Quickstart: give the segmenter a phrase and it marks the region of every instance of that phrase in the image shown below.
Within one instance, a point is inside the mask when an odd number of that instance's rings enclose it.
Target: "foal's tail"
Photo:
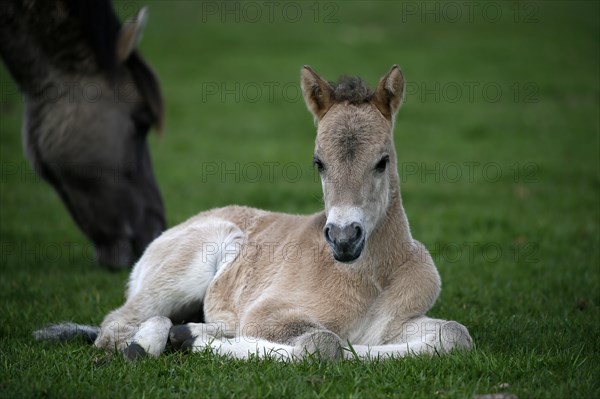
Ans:
[[[33,337],[37,340],[61,342],[71,341],[77,339],[82,339],[86,342],[90,343],[94,343],[100,331],[100,327],[70,323],[63,323],[48,326],[33,332]]]

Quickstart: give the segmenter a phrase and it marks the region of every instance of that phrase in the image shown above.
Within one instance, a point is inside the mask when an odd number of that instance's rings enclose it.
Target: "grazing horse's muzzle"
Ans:
[[[348,225],[341,227],[332,223],[327,223],[323,230],[325,238],[332,250],[335,260],[346,263],[350,263],[359,258],[364,248],[365,240],[364,228],[359,222],[353,222]]]

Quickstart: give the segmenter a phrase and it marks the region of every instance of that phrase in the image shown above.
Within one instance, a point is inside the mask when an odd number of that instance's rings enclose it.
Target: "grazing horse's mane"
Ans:
[[[356,105],[369,102],[373,99],[374,93],[364,81],[360,77],[345,76],[341,76],[336,84],[332,84],[330,83],[333,89],[333,101],[338,103],[347,102]]]
[[[91,1],[71,0],[67,0],[68,15],[79,22],[84,38],[94,54],[99,67],[103,70],[113,72],[117,66],[116,47],[117,39],[121,26],[121,24],[112,8],[110,0]]]
[[[94,55],[99,68],[108,75],[109,79],[113,78],[118,66],[117,49],[117,39],[122,26],[114,11],[110,0],[99,0],[95,1],[81,0],[67,0],[69,15],[78,21],[81,27],[83,36]],[[162,128],[163,118],[163,105],[162,96],[158,80],[151,69],[141,57],[136,49],[131,54],[124,63],[129,70],[136,85],[146,100],[152,113],[153,123],[159,132]]]
[[[22,91],[35,93],[47,86],[49,81],[59,84],[65,79],[61,74],[69,74],[68,80],[77,80],[85,76],[99,78],[98,73],[112,85],[119,84],[118,79],[123,79],[122,67],[127,69],[137,88],[146,101],[151,112],[151,124],[161,131],[163,116],[163,101],[158,79],[150,67],[134,47],[126,58],[119,59],[118,42],[124,26],[120,22],[110,0],[2,0],[0,11],[0,55]]]

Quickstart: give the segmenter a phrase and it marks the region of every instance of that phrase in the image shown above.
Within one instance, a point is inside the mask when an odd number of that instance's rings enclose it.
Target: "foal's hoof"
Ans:
[[[454,321],[448,321],[442,325],[440,333],[440,340],[443,348],[447,351],[454,349],[470,350],[473,346],[473,341],[466,327],[459,323]]]
[[[301,336],[298,342],[300,346],[304,348],[304,355],[310,354],[318,356],[321,359],[339,359],[342,355],[342,341],[335,333],[325,330],[318,330],[313,332],[307,333]]]
[[[169,338],[171,343],[175,349],[182,350],[190,349],[196,337],[192,335],[191,331],[189,327],[185,325],[177,325],[170,328]]]
[[[145,350],[137,343],[134,342],[129,345],[124,349],[123,353],[126,359],[132,361],[145,357],[147,355]]]

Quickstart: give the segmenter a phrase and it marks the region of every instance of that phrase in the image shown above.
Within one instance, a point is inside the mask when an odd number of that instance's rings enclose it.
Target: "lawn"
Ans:
[[[73,223],[52,188],[34,175],[22,153],[20,133],[22,101],[4,67],[0,65],[0,301],[0,397],[367,397],[468,398],[483,394],[508,393],[524,398],[600,398],[600,7],[598,2],[308,2],[208,2],[178,1],[121,1],[115,6],[123,19],[144,3],[150,5],[150,17],[140,48],[160,76],[166,100],[165,136],[150,136],[154,166],[165,201],[169,225],[175,225],[202,210],[233,203],[292,213],[311,213],[321,209],[321,186],[311,167],[315,128],[299,93],[299,70],[306,63],[332,81],[342,74],[356,74],[373,84],[397,62],[408,80],[406,101],[398,116],[395,132],[404,205],[415,237],[431,250],[443,280],[443,292],[430,314],[435,317],[457,320],[467,326],[477,346],[471,352],[368,363],[303,361],[294,365],[255,360],[241,362],[208,354],[169,354],[132,363],[79,342],[57,345],[35,342],[30,332],[48,323],[67,320],[98,325],[107,312],[122,303],[127,272],[112,274],[94,265],[92,248]]]

